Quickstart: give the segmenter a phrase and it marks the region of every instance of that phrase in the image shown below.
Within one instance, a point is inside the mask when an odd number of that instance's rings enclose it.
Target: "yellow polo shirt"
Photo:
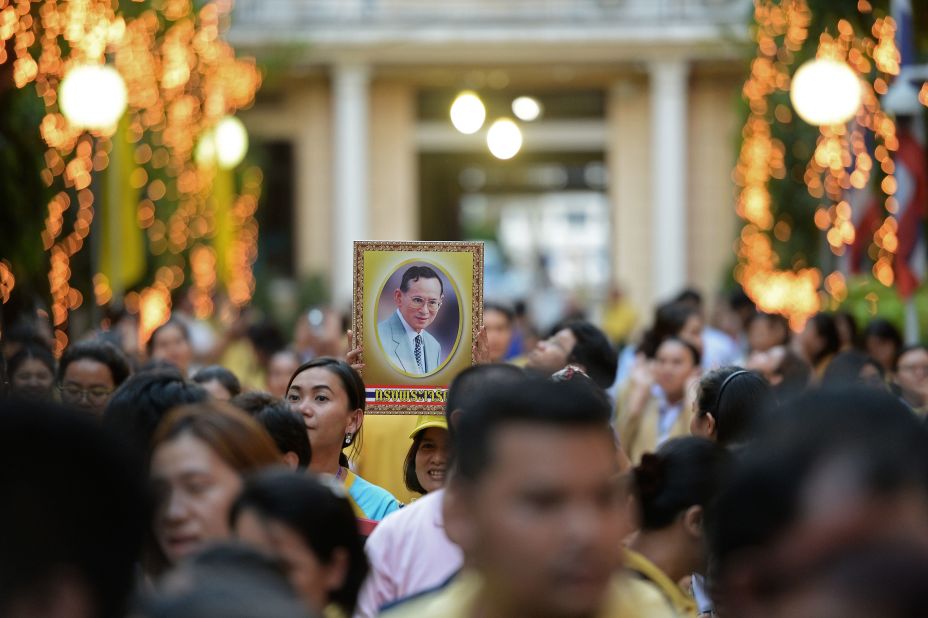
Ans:
[[[652,562],[643,555],[633,550],[625,548],[625,563],[626,569],[640,576],[639,581],[647,585],[661,594],[669,605],[673,608],[675,615],[689,618],[698,616],[698,610],[695,600],[683,590]]]
[[[461,572],[442,588],[414,597],[389,608],[380,614],[383,618],[472,618],[480,597],[482,586],[481,576],[477,572],[465,570]],[[596,614],[597,618],[677,618],[675,614],[661,594],[651,586],[630,578],[616,576],[610,586],[602,609]]]

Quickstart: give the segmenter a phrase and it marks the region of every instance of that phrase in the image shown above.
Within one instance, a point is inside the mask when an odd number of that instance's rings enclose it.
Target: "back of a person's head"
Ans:
[[[772,388],[779,404],[783,404],[801,395],[809,387],[812,376],[812,368],[810,364],[789,348],[785,348],[783,357],[775,371],[782,377],[781,381]]]
[[[273,405],[282,400],[265,391],[248,391],[231,398],[230,403],[243,410],[250,415],[254,416],[266,407]]]
[[[535,378],[526,378],[521,381],[487,387],[467,412],[459,417],[452,438],[455,451],[455,472],[451,478],[468,482],[475,482],[492,463],[492,444],[495,436],[504,429],[512,427],[548,427],[563,431],[596,429],[603,431],[606,438],[613,440],[609,423],[612,407],[601,389],[586,381],[553,382]]]
[[[715,420],[716,438],[721,445],[735,444],[751,439],[761,416],[772,402],[771,390],[766,380],[758,374],[735,366],[729,366],[714,370],[700,380],[697,401],[698,415],[711,414]]]
[[[60,359],[58,366],[58,381],[62,381],[69,365],[79,360],[88,359],[95,361],[108,367],[116,387],[120,386],[128,378],[131,373],[129,360],[123,352],[112,344],[100,339],[96,339],[77,343],[66,348]]]
[[[232,397],[239,395],[242,390],[241,383],[235,374],[225,367],[218,365],[211,365],[198,370],[193,376],[192,381],[198,384],[205,384],[214,381],[218,382]]]
[[[144,453],[148,451],[152,436],[156,428],[166,413],[177,406],[205,401],[209,398],[207,392],[201,386],[187,382],[175,368],[162,370],[142,371],[131,376],[115,391],[104,412],[103,421],[105,425],[122,436],[122,438]]]
[[[515,365],[500,363],[478,365],[465,369],[452,380],[448,390],[445,407],[449,430],[453,430],[450,415],[455,412],[465,412],[470,410],[486,389],[493,388],[519,382],[525,379],[525,374],[523,370]]]
[[[576,340],[576,344],[568,358],[568,362],[582,366],[585,371],[596,384],[605,389],[611,386],[614,381],[617,367],[617,356],[606,335],[597,327],[587,321],[570,321],[563,326],[570,330]]]
[[[240,543],[225,542],[211,546],[181,563],[176,569],[165,576],[157,592],[142,602],[137,614],[143,618],[213,618],[218,616],[233,618],[309,618],[309,613],[289,583],[283,566],[279,561]]]
[[[342,587],[330,592],[330,601],[340,606],[349,616],[354,610],[360,588],[368,572],[368,566],[357,527],[356,516],[342,487],[313,476],[280,470],[269,470],[254,475],[247,480],[241,494],[233,506],[230,517],[233,524],[244,512],[252,512],[264,521],[282,523],[298,534],[317,559],[324,564],[331,564],[342,555],[347,559],[347,571]]]
[[[816,501],[818,496],[804,493],[814,472],[829,468],[842,470],[842,491],[871,496],[877,499],[911,491],[928,499],[928,428],[896,397],[885,391],[860,387],[845,387],[839,390],[821,390],[809,391],[767,417],[759,433],[762,437],[741,457],[730,482],[720,496],[709,526],[712,552],[723,569],[729,557],[747,549],[762,549],[782,535],[801,513],[801,499]]]
[[[305,423],[300,414],[294,412],[286,402],[266,392],[260,391],[252,391],[235,396],[230,403],[246,412],[261,424],[272,438],[281,454],[294,453],[297,457],[297,468],[307,469],[312,459],[312,450],[306,430]]]
[[[155,430],[151,442],[152,451],[161,444],[188,434],[205,443],[227,464],[242,475],[264,467],[277,465],[280,461],[280,453],[270,436],[258,422],[243,411],[228,403],[215,401],[207,401],[178,407],[167,414]]]
[[[64,590],[79,598],[84,597],[96,616],[110,618],[125,616],[126,603],[134,583],[134,568],[139,556],[147,514],[143,466],[136,453],[110,436],[95,421],[49,403],[0,400],[0,492],[4,505],[0,512],[0,615],[49,615],[60,608],[46,592]],[[15,614],[14,606],[24,613]]]
[[[683,437],[670,440],[662,445],[657,452],[645,454],[640,463],[634,470],[634,488],[641,515],[641,525],[644,530],[660,530],[672,524],[680,514],[695,506],[706,508],[711,506],[723,483],[729,459],[728,452],[719,445],[707,439],[696,437]]]
[[[860,373],[867,366],[872,367],[881,379],[884,371],[878,362],[863,352],[856,350],[847,350],[836,355],[828,365],[822,377],[821,385],[826,388],[839,388],[845,386],[862,385]]]

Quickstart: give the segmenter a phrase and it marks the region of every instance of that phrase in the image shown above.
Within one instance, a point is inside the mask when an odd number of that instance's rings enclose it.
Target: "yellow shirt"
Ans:
[[[400,501],[407,504],[420,495],[407,489],[405,485],[403,467],[406,456],[412,444],[409,435],[416,426],[417,416],[413,415],[366,415],[362,427],[362,440],[361,449],[354,466],[357,474],[369,482],[386,490]]]
[[[688,618],[695,618],[698,614],[697,606],[694,599],[683,590],[652,562],[643,555],[633,550],[625,548],[625,561],[626,569],[641,576],[640,581],[659,591],[666,601],[675,611],[675,615]]]
[[[480,597],[482,583],[480,575],[472,571],[464,571],[460,573],[447,585],[435,591],[410,599],[384,611],[380,615],[386,618],[472,618]],[[602,608],[597,614],[597,618],[677,618],[675,614],[661,594],[651,586],[629,578],[616,576],[609,588]]]

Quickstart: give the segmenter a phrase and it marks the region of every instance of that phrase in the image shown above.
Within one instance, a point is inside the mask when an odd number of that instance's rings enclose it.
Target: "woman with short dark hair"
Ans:
[[[404,464],[404,481],[407,488],[411,491],[424,495],[443,487],[446,479],[451,449],[447,422],[444,416],[432,415],[420,415],[417,419],[417,424],[410,436],[413,441],[407,454]]]

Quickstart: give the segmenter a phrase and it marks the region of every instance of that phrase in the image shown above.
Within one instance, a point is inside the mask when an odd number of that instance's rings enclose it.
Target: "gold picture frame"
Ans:
[[[362,348],[363,377],[367,388],[367,414],[443,414],[448,385],[457,374],[475,363],[474,350],[478,332],[482,323],[484,250],[483,242],[435,241],[354,241],[354,290],[352,324],[356,345]],[[405,275],[421,274],[407,281],[407,291],[400,290]],[[429,290],[426,297],[410,295],[418,289]],[[440,283],[428,283],[431,287],[408,287],[427,283],[435,279]]]

